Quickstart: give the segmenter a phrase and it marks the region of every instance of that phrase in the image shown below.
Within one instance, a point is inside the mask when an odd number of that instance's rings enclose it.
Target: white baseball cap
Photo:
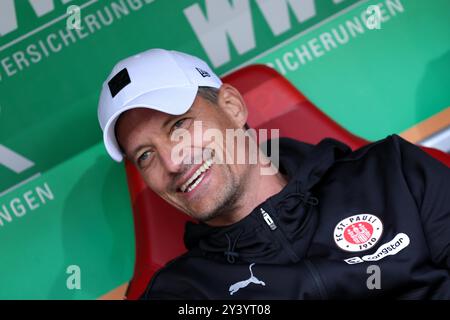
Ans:
[[[117,120],[122,113],[133,108],[149,108],[173,115],[179,115],[188,111],[193,103],[200,86],[220,88],[223,82],[217,77],[206,63],[199,58],[179,52],[160,49],[152,49],[123,60],[116,64],[111,73],[103,84],[98,107],[98,117],[103,133],[103,138],[106,149],[110,156],[117,162],[122,162],[123,155],[117,142],[115,134],[115,125]]]

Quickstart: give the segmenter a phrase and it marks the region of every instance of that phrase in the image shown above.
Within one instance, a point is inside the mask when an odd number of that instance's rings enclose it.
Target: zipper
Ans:
[[[299,262],[300,259],[294,251],[291,244],[282,231],[276,224],[274,220],[276,217],[272,218],[272,216],[265,210],[261,206],[260,211],[262,216],[265,222],[280,242],[291,258],[294,263]],[[318,271],[311,261],[305,259],[304,262],[315,283],[319,293],[321,299],[328,300],[328,295],[326,289],[321,279]]]
[[[305,259],[304,262],[314,281],[319,292],[320,297],[324,300],[328,300],[328,295],[325,287],[322,281],[319,273],[317,269],[311,261]]]
[[[284,234],[281,230],[276,224],[273,217],[265,210],[262,208],[260,208],[261,215],[263,219],[268,226],[269,228],[274,234],[281,244],[282,246],[287,252],[293,262],[298,262],[301,260],[300,259],[294,251],[291,244],[290,243]]]
[[[261,212],[265,221],[268,225],[272,231],[276,229],[277,227],[270,215],[262,208],[260,208],[261,210]]]

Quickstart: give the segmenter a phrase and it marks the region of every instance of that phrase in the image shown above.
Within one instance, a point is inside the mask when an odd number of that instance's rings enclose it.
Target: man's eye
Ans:
[[[141,162],[146,160],[150,157],[151,153],[150,151],[148,151],[144,152],[138,159],[138,162],[141,163]]]
[[[173,129],[176,129],[181,128],[181,127],[186,119],[182,118],[184,119],[181,119],[175,122],[173,126]]]

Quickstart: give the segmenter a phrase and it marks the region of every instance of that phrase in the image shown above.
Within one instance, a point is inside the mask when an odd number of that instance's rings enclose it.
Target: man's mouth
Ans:
[[[213,161],[211,157],[210,159],[206,160],[191,176],[180,188],[180,191],[186,193],[191,191],[195,189],[200,183],[203,179],[205,175],[205,173],[209,170],[213,163]]]

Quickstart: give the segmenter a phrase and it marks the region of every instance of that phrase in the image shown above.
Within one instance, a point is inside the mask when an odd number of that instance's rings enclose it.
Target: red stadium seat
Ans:
[[[354,150],[369,142],[352,134],[340,126],[311,103],[288,81],[274,70],[268,67],[260,65],[256,65],[243,68],[225,77],[223,81],[236,87],[243,95],[249,110],[248,124],[253,128],[280,129],[280,136],[290,137],[306,142],[315,144],[325,137],[332,137],[349,145]],[[136,299],[142,294],[153,274],[168,261],[186,251],[183,242],[184,224],[188,220],[187,216],[177,210],[153,193],[144,183],[135,167],[127,160],[126,170],[134,218],[136,246],[136,257],[134,275],[127,292],[127,299]],[[423,148],[428,152],[445,163],[450,167],[450,156],[435,149]]]

